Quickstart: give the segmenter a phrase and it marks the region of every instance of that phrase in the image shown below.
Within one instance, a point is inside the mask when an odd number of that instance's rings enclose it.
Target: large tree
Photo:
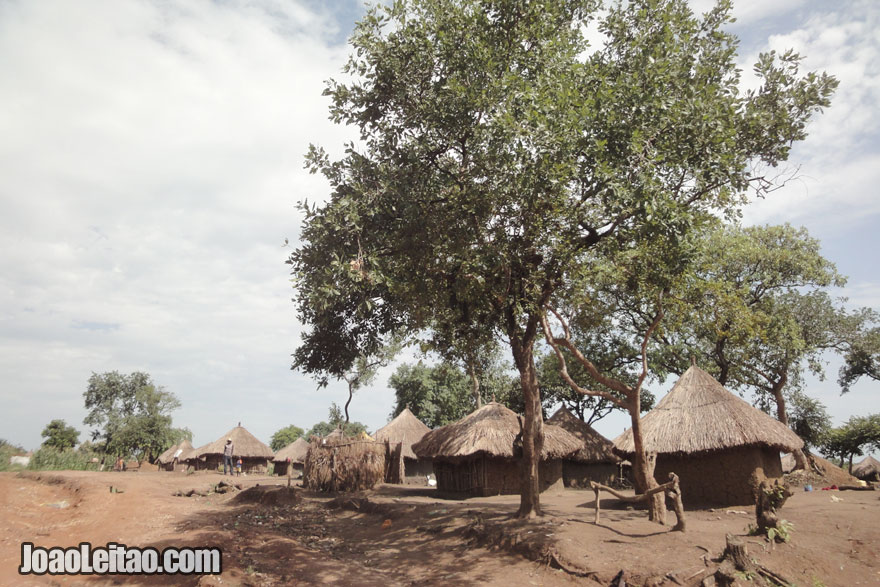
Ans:
[[[146,458],[151,461],[170,446],[184,439],[191,439],[191,432],[184,428],[173,428],[171,413],[180,407],[180,402],[174,394],[154,384],[150,375],[141,371],[126,375],[114,371],[101,374],[93,373],[89,379],[87,389],[84,393],[85,405],[88,413],[84,421],[85,425],[98,426],[92,432],[92,440],[101,440],[102,453],[126,456],[134,456],[140,459]]]
[[[68,426],[64,420],[60,419],[54,419],[42,431],[41,436],[46,439],[41,443],[45,446],[61,450],[72,448],[77,444],[79,433],[73,426]]]
[[[300,319],[306,326],[296,365],[307,371],[338,374],[350,367],[359,353],[372,353],[391,330],[450,332],[450,325],[480,326],[504,337],[518,372],[524,406],[521,517],[540,513],[538,462],[543,444],[541,404],[534,353],[545,308],[602,241],[623,232],[644,239],[655,230],[677,231],[694,215],[737,207],[750,186],[764,191],[770,185],[766,171],[787,158],[792,141],[803,140],[810,115],[827,104],[837,81],[824,74],[799,74],[799,55],[762,55],[754,70],[761,79],[756,90],[741,91],[735,38],[724,31],[731,5],[724,1],[702,18],[695,17],[684,0],[637,0],[602,11],[596,0],[563,0],[546,4],[513,0],[402,0],[370,9],[350,38],[354,51],[344,71],[348,81],[330,81],[331,118],[359,129],[360,140],[335,162],[318,146],[309,150],[308,165],[325,176],[333,188],[330,201],[320,207],[305,205],[301,244],[291,255]],[[604,44],[589,48],[584,30],[599,13]]]

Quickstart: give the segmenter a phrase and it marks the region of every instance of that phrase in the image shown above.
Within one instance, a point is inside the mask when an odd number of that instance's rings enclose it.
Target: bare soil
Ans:
[[[103,472],[0,473],[0,585],[78,584],[207,585],[483,585],[513,587],[536,585],[621,585],[621,570],[627,585],[697,585],[713,567],[712,559],[723,551],[727,534],[743,538],[753,559],[797,585],[880,585],[880,491],[798,491],[784,506],[781,516],[793,523],[792,542],[774,545],[746,534],[754,518],[754,508],[687,511],[687,532],[670,532],[674,513],[665,527],[648,521],[645,511],[615,506],[616,500],[603,493],[600,523],[595,524],[593,491],[566,489],[543,493],[544,516],[527,522],[512,518],[520,500],[516,495],[460,500],[443,499],[431,488],[383,485],[373,491],[336,496],[286,488],[286,478],[242,477],[231,480],[243,488],[221,494],[208,492],[224,477],[214,473]],[[24,540],[40,546],[74,546],[84,542],[102,546],[112,542],[141,547],[217,546],[223,550],[223,573],[219,576],[89,576],[23,577],[17,574]],[[177,496],[194,490],[208,495]]]

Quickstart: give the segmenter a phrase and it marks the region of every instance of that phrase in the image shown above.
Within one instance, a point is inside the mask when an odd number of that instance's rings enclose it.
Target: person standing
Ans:
[[[228,438],[225,447],[224,445],[223,462],[223,474],[226,475],[227,473],[227,468],[228,466],[229,476],[234,474],[233,458],[234,452],[234,445],[231,438]]]

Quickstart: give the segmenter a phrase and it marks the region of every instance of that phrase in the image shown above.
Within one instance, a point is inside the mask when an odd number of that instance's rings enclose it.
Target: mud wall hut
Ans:
[[[683,501],[686,507],[750,505],[755,503],[755,488],[764,479],[782,478],[780,453],[802,448],[803,441],[784,424],[752,406],[726,389],[708,373],[693,365],[681,377],[666,396],[641,421],[645,450],[657,453],[655,477],[659,482],[666,482],[669,472],[675,472],[680,478]],[[631,428],[614,441],[618,453],[630,457],[635,453]]]
[[[187,459],[189,459],[194,448],[188,439],[181,442],[174,445],[160,455],[156,460],[156,464],[159,470],[172,471],[186,468]]]
[[[515,445],[521,428],[518,416],[503,405],[492,402],[456,422],[429,432],[413,446],[414,453],[421,458],[432,458],[439,491],[472,496],[482,496],[519,493],[522,479],[521,464],[521,448]],[[563,429],[552,425],[545,425],[545,435],[539,470],[540,489],[563,488],[562,459],[580,449],[579,441]]]
[[[562,468],[563,480],[566,487],[589,488],[589,482],[593,481],[607,485],[613,484],[619,475],[618,463],[621,459],[614,453],[614,444],[596,431],[588,424],[575,416],[562,405],[546,422],[564,429],[578,439],[581,447],[578,451],[562,460]]]
[[[274,468],[274,474],[287,476],[289,468],[292,475],[294,471],[301,473],[303,469],[306,456],[308,451],[309,445],[308,441],[303,437],[299,437],[293,442],[289,444],[277,452],[273,458]]]
[[[216,440],[194,451],[197,462],[197,470],[222,470],[223,464],[223,452],[227,439],[232,439],[234,446],[234,460],[242,458],[242,472],[248,474],[265,474],[268,470],[268,464],[274,456],[271,449],[239,424],[234,428]]]
[[[880,481],[880,461],[869,455],[859,463],[853,466],[852,475],[861,480],[866,481]]]
[[[373,435],[377,442],[386,442],[389,446],[387,462],[394,466],[386,466],[386,476],[385,481],[389,483],[418,482],[424,483],[425,477],[433,473],[433,466],[431,458],[420,458],[412,451],[412,445],[421,440],[424,435],[430,432],[430,428],[418,419],[407,407],[402,412],[390,422]]]

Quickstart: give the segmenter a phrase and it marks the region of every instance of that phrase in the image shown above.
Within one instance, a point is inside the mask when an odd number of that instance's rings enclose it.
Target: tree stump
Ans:
[[[780,484],[777,479],[772,485],[765,479],[760,484],[757,489],[756,502],[756,515],[758,532],[767,535],[769,529],[780,529],[780,522],[778,511],[783,505],[793,494],[788,486],[784,484]]]

